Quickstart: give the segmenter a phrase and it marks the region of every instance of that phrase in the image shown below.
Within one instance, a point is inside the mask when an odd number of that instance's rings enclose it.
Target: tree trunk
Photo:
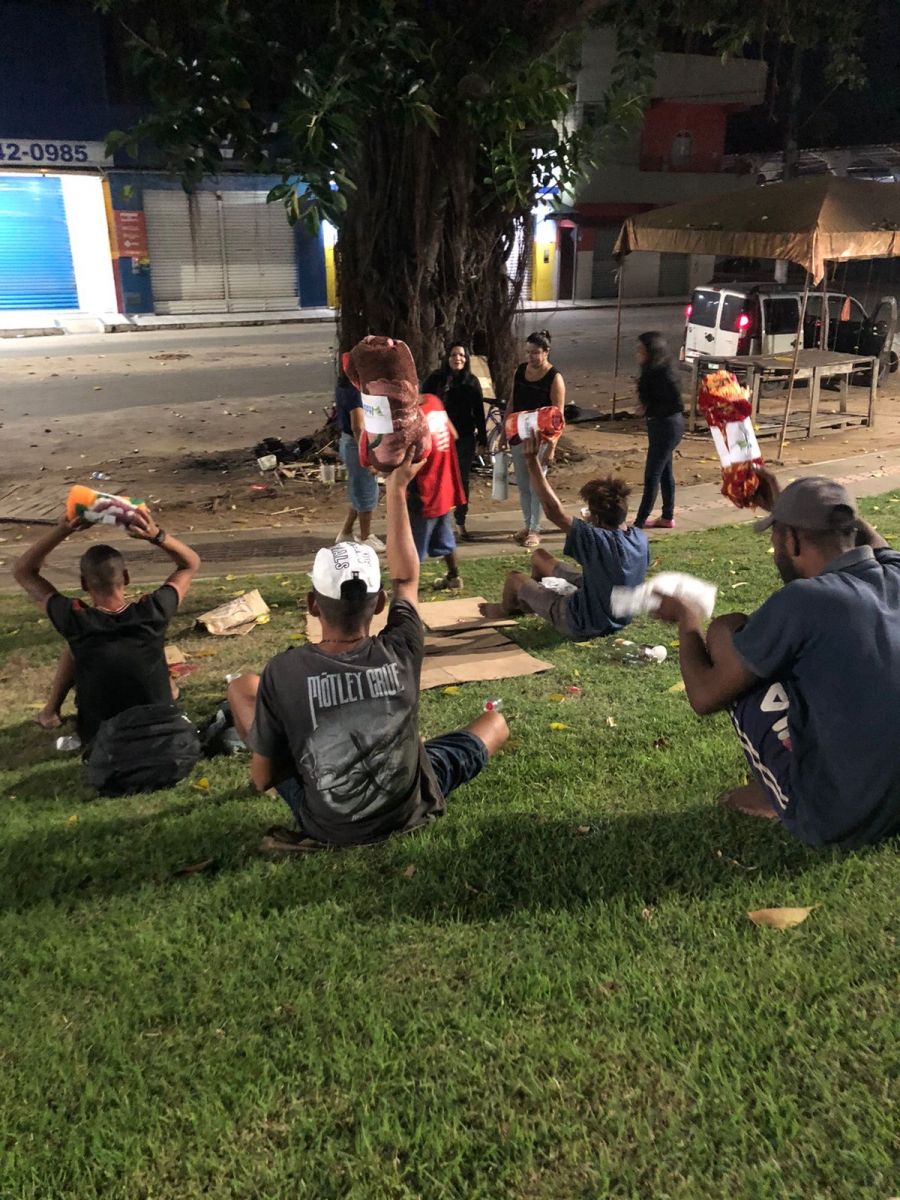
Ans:
[[[459,339],[475,353],[487,354],[498,397],[504,398],[509,389],[516,360],[514,326],[531,240],[529,235],[513,281],[507,277],[506,262],[519,228],[531,229],[527,218],[483,205],[483,190],[474,186],[480,167],[475,139],[469,131],[443,127],[440,139],[422,124],[411,130],[397,129],[373,116],[371,137],[364,150],[363,186],[350,195],[335,249],[339,299],[338,335],[340,350],[348,350],[368,333],[394,336],[409,344],[421,379],[437,365],[451,340]]]

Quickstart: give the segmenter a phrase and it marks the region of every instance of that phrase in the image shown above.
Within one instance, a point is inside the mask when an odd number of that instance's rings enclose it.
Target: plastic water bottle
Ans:
[[[615,639],[610,648],[610,657],[627,665],[644,665],[652,663],[658,664],[667,660],[667,650],[665,646],[659,645],[654,646],[646,645],[639,645],[627,639]]]
[[[501,711],[503,707],[503,700],[500,698],[486,700],[483,706],[483,711],[487,713]]]

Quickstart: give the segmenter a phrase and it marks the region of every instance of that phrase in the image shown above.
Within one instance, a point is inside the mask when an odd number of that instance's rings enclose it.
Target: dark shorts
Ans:
[[[796,824],[796,803],[792,796],[791,769],[793,757],[788,725],[788,696],[780,683],[763,684],[739,700],[731,707],[731,716],[750,768],[755,778],[765,791],[779,819],[790,829]]]
[[[456,549],[456,543],[450,513],[440,517],[428,518],[411,514],[410,521],[413,538],[420,562],[424,562],[428,558],[444,558]]]
[[[488,761],[488,753],[485,745],[479,737],[463,729],[425,741],[425,750],[441,793],[445,799],[459,787],[475,778],[481,771]],[[303,785],[295,776],[277,785],[277,791],[289,806],[298,826],[302,830]]]

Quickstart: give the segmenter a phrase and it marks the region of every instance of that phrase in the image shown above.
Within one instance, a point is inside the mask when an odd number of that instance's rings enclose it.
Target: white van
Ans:
[[[686,328],[680,359],[686,366],[702,354],[727,357],[792,353],[796,344],[802,296],[777,284],[708,285],[696,289],[686,310]],[[897,331],[897,304],[892,296],[881,298],[870,316],[857,299],[844,293],[828,292],[827,297],[827,348],[836,352],[879,357],[879,379],[888,372],[897,370],[900,353],[900,335]],[[808,298],[803,330],[803,346],[810,349],[822,344],[822,297],[820,292],[811,292]]]
[[[757,285],[706,286],[696,289],[686,310],[686,329],[681,360],[687,364],[700,355],[733,356],[778,354],[792,351],[795,345],[800,316],[801,295],[772,286]]]

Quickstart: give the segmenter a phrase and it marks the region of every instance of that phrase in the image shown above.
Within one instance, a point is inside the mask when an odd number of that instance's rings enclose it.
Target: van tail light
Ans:
[[[737,326],[738,328],[738,332],[742,333],[746,332],[750,325],[751,319],[747,313],[741,313],[738,318]]]
[[[692,314],[693,308],[692,304],[687,304],[685,311],[685,318],[687,322]]]

